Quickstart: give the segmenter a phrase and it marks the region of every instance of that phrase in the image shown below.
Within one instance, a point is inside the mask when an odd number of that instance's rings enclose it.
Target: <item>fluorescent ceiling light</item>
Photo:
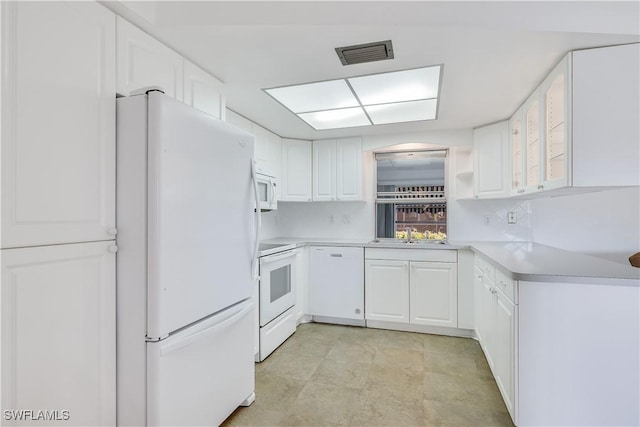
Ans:
[[[365,106],[366,111],[374,125],[425,120],[435,120],[437,104],[437,99],[424,100],[375,105],[373,106]]]
[[[442,65],[428,67],[299,85],[267,89],[265,91],[304,121],[317,130],[428,120],[436,119]]]
[[[431,67],[351,78],[347,80],[363,105],[369,105],[437,98],[438,93],[440,70],[439,66]]]
[[[265,91],[275,98],[294,113],[327,110],[350,107],[356,107],[360,105],[344,79],[321,82],[270,89]]]
[[[310,125],[317,130],[321,130],[341,128],[361,126],[366,126],[371,124],[361,107],[356,107],[354,108],[350,108],[304,113],[298,114],[298,116]]]

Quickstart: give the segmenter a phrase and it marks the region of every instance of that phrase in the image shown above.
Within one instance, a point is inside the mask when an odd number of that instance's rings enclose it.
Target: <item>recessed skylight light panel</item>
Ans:
[[[265,89],[266,92],[315,129],[320,130],[436,119],[441,70],[442,65],[392,72],[277,88]]]
[[[272,96],[293,112],[297,113],[317,111],[359,106],[359,104],[349,87],[344,80],[333,80],[329,81],[291,86],[269,89],[265,91]]]

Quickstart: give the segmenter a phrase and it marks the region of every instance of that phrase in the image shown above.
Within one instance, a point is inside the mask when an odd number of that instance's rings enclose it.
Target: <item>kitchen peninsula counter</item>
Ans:
[[[603,283],[603,280],[612,285],[640,286],[640,269],[593,256],[561,249],[537,243],[527,242],[452,241],[445,244],[429,243],[412,244],[387,242],[373,242],[369,239],[294,238],[281,237],[264,240],[265,243],[292,243],[299,247],[307,245],[320,246],[351,246],[369,248],[407,249],[420,250],[470,250],[487,258],[511,274],[511,278],[515,280],[539,282],[560,282]]]

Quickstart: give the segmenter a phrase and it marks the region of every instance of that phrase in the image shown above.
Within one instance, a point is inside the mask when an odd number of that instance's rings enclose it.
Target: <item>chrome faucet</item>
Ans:
[[[412,232],[411,227],[406,227],[405,232],[406,230],[407,238],[407,243],[411,243],[411,236]]]

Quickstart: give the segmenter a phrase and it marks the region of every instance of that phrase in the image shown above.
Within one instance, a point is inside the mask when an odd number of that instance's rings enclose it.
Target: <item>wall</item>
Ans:
[[[576,195],[532,200],[532,207],[534,213],[532,227],[533,241],[570,250],[595,254],[613,260],[628,264],[627,258],[634,253],[640,251],[640,188],[626,188]]]

